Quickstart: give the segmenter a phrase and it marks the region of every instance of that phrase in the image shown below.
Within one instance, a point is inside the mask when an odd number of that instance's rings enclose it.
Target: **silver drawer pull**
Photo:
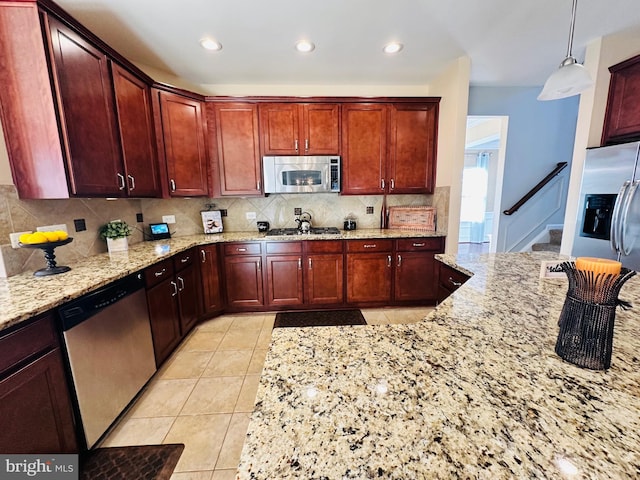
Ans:
[[[364,248],[376,248],[377,246],[377,244],[364,244]]]
[[[237,251],[240,252],[245,252],[248,250],[245,248],[237,248]]]
[[[171,296],[176,296],[178,292],[178,290],[176,282],[172,281],[170,283],[173,288],[173,292]]]
[[[449,282],[455,286],[458,287],[462,285],[462,282],[458,282],[454,281],[452,277],[449,277]]]
[[[155,277],[159,277],[163,275],[166,271],[167,270],[163,268],[161,271],[154,272]]]
[[[206,252],[203,248],[201,251],[201,253],[202,263],[206,263]]]
[[[423,247],[427,244],[425,243],[413,243],[412,246],[415,247]]]
[[[391,269],[392,259],[391,255],[388,255],[387,260],[387,267]]]
[[[187,256],[185,257],[180,260],[182,262],[180,263],[185,263],[189,261],[190,260],[190,256]]]

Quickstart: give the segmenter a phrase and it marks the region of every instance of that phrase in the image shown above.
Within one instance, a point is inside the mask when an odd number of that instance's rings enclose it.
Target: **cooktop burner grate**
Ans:
[[[307,235],[332,234],[334,235],[340,233],[337,227],[311,227],[311,230],[307,233],[302,233],[299,229],[295,228],[275,228],[270,230],[265,234],[268,236],[284,236]]]

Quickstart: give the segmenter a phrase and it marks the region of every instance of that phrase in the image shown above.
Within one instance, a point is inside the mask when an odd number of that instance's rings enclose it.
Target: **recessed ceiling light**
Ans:
[[[387,44],[383,47],[383,52],[389,54],[393,54],[397,53],[403,49],[403,45],[400,43],[396,42],[392,42]]]
[[[201,46],[207,50],[218,51],[222,49],[222,45],[218,42],[210,38],[204,37],[206,38],[201,39],[200,42]]]
[[[302,41],[298,41],[295,45],[296,50],[300,52],[307,53],[312,51],[315,49],[315,45],[312,42],[304,40],[300,40]]]

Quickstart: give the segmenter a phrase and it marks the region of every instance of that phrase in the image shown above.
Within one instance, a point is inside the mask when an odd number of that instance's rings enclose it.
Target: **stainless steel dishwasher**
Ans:
[[[62,325],[65,345],[87,447],[91,448],[100,438],[156,371],[152,338],[143,277],[140,273],[126,277],[66,304],[58,309]]]

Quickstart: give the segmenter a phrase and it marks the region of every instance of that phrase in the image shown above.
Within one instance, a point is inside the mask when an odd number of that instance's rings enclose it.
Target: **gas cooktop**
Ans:
[[[296,228],[277,228],[271,229],[265,234],[268,236],[277,236],[282,235],[286,236],[305,235],[333,234],[338,234],[341,232],[335,227],[311,227],[310,232],[304,233]]]

